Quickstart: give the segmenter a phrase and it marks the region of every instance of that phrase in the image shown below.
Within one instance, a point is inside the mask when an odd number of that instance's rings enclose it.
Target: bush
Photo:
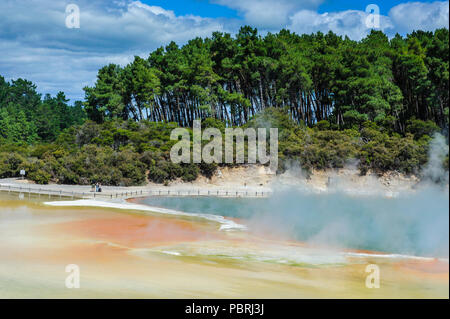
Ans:
[[[406,132],[413,134],[415,139],[417,140],[424,136],[425,135],[431,136],[440,129],[439,128],[434,122],[433,122],[429,120],[428,121],[424,121],[416,119],[412,119],[408,121],[407,120]]]
[[[45,171],[41,169],[38,169],[38,170],[31,172],[28,175],[28,179],[32,180],[33,181],[37,184],[47,184],[49,183],[51,179],[51,175]]]
[[[67,184],[88,184],[99,182],[105,185],[141,185],[147,180],[159,183],[165,183],[180,178],[184,181],[193,181],[201,174],[209,178],[213,176],[217,168],[218,164],[175,164],[170,161],[169,152],[175,141],[170,141],[170,131],[178,125],[171,123],[136,122],[120,120],[112,120],[101,124],[87,121],[84,125],[72,127],[62,132],[54,143],[33,146],[6,144],[0,145],[0,178],[18,177],[20,169],[26,169],[29,177],[39,183],[47,183],[51,181]],[[412,119],[408,123],[406,136],[402,136],[383,127],[384,124],[362,119],[356,124],[346,125],[354,128],[336,131],[328,121],[320,121],[312,128],[296,124],[285,110],[270,108],[252,117],[246,126],[251,127],[279,127],[279,172],[287,169],[294,163],[299,164],[307,173],[314,169],[340,168],[355,159],[359,160],[360,173],[364,174],[369,170],[380,172],[395,170],[409,174],[417,172],[427,162],[428,146],[431,139],[429,135],[436,129],[435,123]],[[210,118],[202,122],[202,127],[216,127],[223,131],[225,124],[216,119]],[[448,171],[448,155],[443,164]]]
[[[148,174],[148,179],[156,183],[163,183],[169,179],[169,174],[164,170],[158,167],[154,166],[155,167],[151,167]]]
[[[17,153],[13,152],[14,153],[0,153],[0,178],[18,177],[21,169],[25,169],[26,163],[25,158],[21,155]]]
[[[189,164],[184,167],[183,168],[183,173],[181,177],[183,181],[187,182],[191,182],[197,179],[199,173],[199,169],[197,165],[193,164]]]
[[[208,178],[211,178],[214,174],[216,172],[218,165],[215,163],[214,162],[209,164],[203,162],[199,164],[201,174]]]
[[[321,120],[323,121],[319,121],[316,125],[316,128],[319,130],[323,131],[324,130],[329,130],[330,128],[330,123],[326,120]]]

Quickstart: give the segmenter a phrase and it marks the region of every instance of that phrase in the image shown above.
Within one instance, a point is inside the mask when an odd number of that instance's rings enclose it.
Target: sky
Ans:
[[[209,37],[213,31],[236,33],[243,24],[255,27],[263,34],[286,28],[299,34],[331,30],[340,35],[346,35],[355,40],[359,40],[369,33],[372,28],[383,31],[391,37],[397,33],[404,35],[418,29],[432,31],[438,28],[449,26],[449,1],[423,1],[414,2],[390,0],[353,0],[172,0],[0,0],[0,75],[7,80],[24,78],[36,83],[38,92],[53,94],[62,90],[71,101],[84,99],[83,87],[94,85],[98,69],[109,63],[124,65],[130,63],[135,55],[147,57],[150,52],[173,41],[181,45],[195,37]],[[369,14],[377,12],[365,9],[371,4],[375,4],[380,16],[379,26],[367,25],[366,20]],[[79,28],[74,28],[73,10],[65,11],[70,4],[75,4],[80,11]]]

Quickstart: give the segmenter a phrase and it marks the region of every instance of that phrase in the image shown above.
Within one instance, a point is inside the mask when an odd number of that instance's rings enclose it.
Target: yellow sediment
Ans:
[[[142,215],[111,209],[56,207],[48,207],[38,203],[6,199],[0,199],[0,298],[193,298],[448,298],[448,263],[437,260],[415,260],[399,261],[360,259],[356,262],[322,266],[302,264],[285,264],[240,257],[250,255],[277,253],[278,248],[307,251],[312,249],[300,243],[260,238],[256,235],[243,232],[223,232],[210,222],[155,215]],[[376,262],[380,266],[381,285],[380,289],[368,289],[365,285],[367,263]],[[81,289],[67,289],[64,284],[67,274],[64,267],[69,264],[78,264],[81,272]],[[239,251],[239,258],[231,258],[228,254]],[[213,254],[202,254],[206,251],[218,252]]]

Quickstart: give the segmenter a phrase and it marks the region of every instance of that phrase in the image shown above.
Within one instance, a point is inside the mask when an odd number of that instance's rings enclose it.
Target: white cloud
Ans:
[[[389,11],[388,16],[380,15],[380,26],[378,29],[383,31],[391,37],[396,33],[405,34],[419,29],[423,30],[432,31],[438,28],[449,26],[449,1],[445,2],[437,2],[429,3],[413,2],[405,3],[395,6]],[[298,33],[312,33],[318,31],[327,32],[331,30],[336,33],[342,35],[346,35],[353,39],[358,40],[369,34],[371,28],[368,27],[365,22],[368,15],[365,11],[351,10],[336,12],[328,12],[321,14],[311,10],[301,10],[294,14],[290,19],[289,29]]]
[[[40,48],[35,48],[24,46],[19,42],[15,41],[0,41],[0,53],[2,57],[0,60],[0,74],[8,79],[21,77],[31,81],[37,84],[39,92],[56,94],[59,91],[64,91],[69,98],[78,99],[83,97],[82,88],[87,85],[92,85],[95,80],[97,70],[102,66],[111,63],[115,63],[125,65],[131,61],[132,55],[121,54],[111,55],[100,55],[96,53],[80,52],[62,49]]]
[[[83,97],[82,87],[93,84],[99,68],[109,63],[127,64],[136,55],[146,56],[153,50],[172,41],[183,43],[197,36],[206,37],[215,31],[232,31],[224,25],[233,26],[233,22],[220,19],[204,18],[192,15],[184,16],[176,16],[174,12],[160,7],[147,5],[137,1],[110,2],[105,0],[90,1],[86,0],[77,0],[80,11],[80,29],[69,29],[65,27],[65,2],[49,0],[0,0],[0,74],[7,79],[22,77],[37,83],[39,92],[49,92],[53,94],[62,89],[71,99],[79,99]]]
[[[116,52],[138,48],[144,49],[157,46],[172,40],[183,42],[195,36],[208,36],[214,31],[224,29],[224,21],[213,19],[190,16],[176,16],[173,12],[159,7],[146,5],[138,1],[130,1],[124,6],[111,7],[105,0],[96,1],[95,6],[89,3],[89,0],[81,0],[77,2],[80,9],[80,29],[69,29],[65,27],[65,7],[63,3],[50,0],[43,0],[38,2],[31,0],[14,0],[14,5],[12,0],[1,0],[0,7],[1,16],[0,23],[0,38],[16,39],[23,43],[27,43],[33,46],[52,47],[89,51]]]
[[[353,10],[320,14],[314,11],[308,10],[301,10],[291,17],[291,22],[288,26],[289,29],[298,33],[307,33],[307,34],[319,31],[325,33],[331,30],[335,33],[341,35],[346,35],[353,39],[358,40],[364,37],[370,32],[371,28],[366,25],[367,13],[363,11]],[[380,22],[379,29],[385,31],[394,28],[388,17],[380,16]]]
[[[276,31],[286,27],[298,33],[326,32],[330,30],[353,39],[359,39],[369,32],[364,22],[367,15],[364,11],[351,10],[318,14],[317,7],[325,0],[209,0],[237,10],[242,14],[243,20],[219,18],[208,18],[191,15],[178,16],[172,11],[162,7],[147,5],[139,1],[125,0],[81,0],[73,1],[79,6],[81,14],[80,29],[69,29],[65,27],[65,6],[72,1],[38,0],[0,0],[0,74],[7,79],[23,77],[36,83],[40,92],[55,93],[61,89],[72,99],[83,98],[82,86],[94,84],[98,69],[109,63],[127,64],[136,54],[145,57],[153,50],[172,41],[182,44],[195,37],[205,37],[216,31],[236,32],[240,25],[247,24],[258,27],[262,31]],[[381,29],[392,35],[396,32],[405,33],[417,29],[433,30],[438,27],[448,26],[448,2],[421,3],[415,2],[398,5],[391,9],[388,16],[381,16]]]
[[[289,21],[289,16],[302,9],[315,9],[325,0],[213,0],[213,2],[236,10],[243,15],[245,22],[253,26],[266,30],[283,28]]]
[[[135,2],[134,2],[129,5],[129,9],[133,10],[134,8],[141,9],[151,12],[152,14],[165,16],[166,17],[170,19],[175,19],[176,17],[173,11],[169,10],[166,10],[158,6],[151,6],[140,3],[142,2],[137,1]]]
[[[438,1],[431,3],[411,2],[400,4],[392,8],[389,12],[389,16],[396,27],[396,31],[400,33],[405,32],[411,32],[418,29],[426,31],[434,31],[436,28],[449,27],[449,2],[440,2]]]

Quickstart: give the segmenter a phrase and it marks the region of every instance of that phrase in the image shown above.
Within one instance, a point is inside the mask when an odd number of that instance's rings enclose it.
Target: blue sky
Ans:
[[[370,4],[377,4],[380,8],[380,14],[387,15],[390,9],[397,5],[408,2],[409,1],[389,0],[382,1],[366,0],[357,1],[345,0],[325,0],[320,6],[318,11],[321,13],[325,12],[342,11],[351,9],[358,10],[363,10]],[[426,2],[430,3],[435,1],[420,1],[426,3]]]
[[[398,32],[403,35],[417,29],[432,30],[441,27],[448,27],[449,21],[448,1],[423,1],[372,0],[366,1],[330,0],[137,0],[0,0],[0,75],[9,80],[23,77],[37,84],[39,92],[55,94],[63,90],[72,101],[84,98],[83,86],[93,86],[99,68],[109,63],[125,65],[136,55],[147,57],[151,51],[172,41],[183,44],[193,37],[206,37],[216,30],[235,34],[241,25],[250,25],[258,28],[262,34],[286,28],[300,34],[331,30],[340,35],[346,35],[355,40],[363,38],[371,30],[365,23],[367,17],[366,6],[373,3],[380,8],[380,24],[378,28],[391,36]],[[80,28],[71,29],[66,27],[66,6],[72,3],[80,8]]]
[[[207,0],[188,0],[184,1],[176,0],[144,0],[143,3],[154,6],[159,6],[168,9],[173,10],[176,15],[186,15],[190,14],[204,17],[217,18],[221,17],[228,18],[240,18],[236,10],[229,8],[225,6],[213,3]]]
[[[176,15],[185,15],[190,14],[214,18],[222,17],[231,18],[239,18],[240,16],[237,10],[206,0],[153,0],[140,1],[148,5],[159,6],[168,9],[173,10]],[[395,0],[387,0],[383,1],[365,0],[360,1],[350,0],[325,0],[318,7],[318,12],[322,13],[327,12],[340,11],[352,9],[357,10],[363,10],[368,5],[374,3],[380,7],[380,14],[387,14],[390,8],[409,1]],[[420,2],[435,2],[432,0],[426,0]],[[302,1],[296,1],[300,3]]]

